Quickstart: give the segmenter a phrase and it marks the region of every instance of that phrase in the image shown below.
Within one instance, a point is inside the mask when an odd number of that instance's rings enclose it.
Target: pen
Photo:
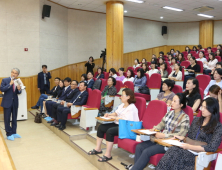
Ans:
[[[178,139],[180,138],[175,137],[175,139],[179,140],[179,142],[183,142],[183,140]]]

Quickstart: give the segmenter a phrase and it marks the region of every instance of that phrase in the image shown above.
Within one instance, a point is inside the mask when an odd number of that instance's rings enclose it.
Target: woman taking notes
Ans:
[[[94,155],[103,153],[102,152],[101,147],[102,141],[104,137],[104,134],[106,134],[106,151],[103,157],[99,158],[98,161],[101,162],[105,162],[112,159],[111,152],[113,145],[115,135],[116,136],[118,136],[119,126],[119,121],[120,119],[134,121],[139,121],[138,112],[137,108],[134,104],[136,101],[134,94],[134,93],[131,89],[127,88],[123,90],[121,98],[122,103],[115,112],[110,114],[106,113],[104,117],[115,119],[114,123],[105,124],[101,124],[98,128],[97,135],[97,141],[96,148],[89,152],[87,153],[90,155]]]

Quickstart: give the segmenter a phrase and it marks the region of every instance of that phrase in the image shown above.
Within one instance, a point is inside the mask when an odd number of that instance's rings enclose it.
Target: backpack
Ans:
[[[94,83],[93,87],[92,88],[93,90],[96,89],[100,90],[102,82],[100,79],[97,79]]]
[[[36,115],[34,121],[36,123],[42,123],[42,118],[40,114],[41,113],[36,112]]]

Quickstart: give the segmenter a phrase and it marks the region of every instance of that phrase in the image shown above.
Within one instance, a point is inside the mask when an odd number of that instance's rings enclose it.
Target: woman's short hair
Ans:
[[[134,59],[137,60],[138,65],[139,63],[139,59]]]
[[[212,52],[208,54],[211,55],[212,55],[212,62],[215,58],[215,54]],[[208,62],[211,60],[209,57]]]
[[[200,45],[196,46],[200,49],[202,49],[202,45]]]
[[[145,74],[143,69],[141,68],[140,67],[137,71],[138,73],[139,71],[141,75],[139,75],[141,76],[137,78],[142,78],[144,75]]]
[[[126,77],[129,78],[134,77],[134,71],[132,69],[128,69],[128,72],[129,70],[131,74],[130,77]]]
[[[209,49],[213,49],[211,47],[207,47],[207,51]]]
[[[85,78],[83,79],[86,80],[87,80],[87,75],[86,74],[82,74],[81,77]]]
[[[119,70],[124,72],[124,68],[119,68]]]
[[[97,73],[100,68],[101,71],[101,75],[103,73],[103,69],[100,67],[97,68]]]
[[[173,58],[172,56],[171,61],[174,60],[175,60],[175,63],[177,63],[177,60],[174,56]]]
[[[220,53],[219,56],[222,57],[222,50],[220,49],[216,49],[219,50]]]
[[[215,130],[215,128],[220,121],[219,104],[217,100],[218,99],[212,98],[214,97],[209,97],[202,101],[205,102],[206,102],[206,108],[211,114],[211,116],[209,122],[208,121],[207,125],[203,126],[202,125],[205,118],[206,117],[201,116],[198,121],[197,124],[197,125],[202,126],[203,131],[208,134],[213,133]]]
[[[189,94],[189,90],[187,90],[183,93],[187,96],[188,94],[190,98],[191,97],[197,93],[201,94],[200,93],[199,88],[199,83],[197,79],[193,77],[189,77],[191,78],[188,78],[187,82],[188,80],[192,80],[192,83],[197,86],[192,90],[191,94]]]
[[[165,83],[168,87],[168,89],[169,87],[171,92],[174,87],[175,83],[175,81],[168,79],[167,79],[163,81],[163,85]]]
[[[192,50],[195,51],[197,51],[197,47],[195,46],[193,46]]]
[[[164,63],[164,58],[163,57],[159,57],[159,60],[162,59]]]
[[[152,57],[151,62],[155,62],[155,64],[159,63],[157,62],[157,58],[153,58]],[[155,61],[152,61],[153,60]]]
[[[107,79],[110,79],[111,77],[113,84],[114,87],[116,84],[116,79],[113,77],[111,76]]]
[[[163,70],[167,70],[167,65],[164,61],[164,63],[161,63],[160,66],[163,65],[165,66],[165,69]]]
[[[222,76],[222,69],[220,68],[216,68],[218,69],[215,69],[214,74],[215,72],[216,70],[217,72],[218,74]]]
[[[195,63],[197,63],[196,58],[193,56],[189,57],[195,61]]]
[[[174,64],[178,65],[180,71],[182,71],[182,65],[181,67],[180,63],[176,63]]]
[[[221,89],[218,85],[214,84],[216,85],[212,85],[209,89],[209,93],[210,92],[213,94],[218,95],[218,94]]]
[[[126,88],[122,91],[126,93],[125,94],[128,96],[130,96],[130,97],[127,102],[129,103],[127,104],[136,103],[136,100],[135,95],[133,91],[134,90],[128,89],[130,88]]]
[[[187,104],[186,97],[183,93],[177,93],[176,96],[178,96],[179,100],[179,104],[183,104],[182,108],[181,106],[182,109],[186,108],[186,102]]]
[[[149,71],[148,67],[146,63],[142,63],[142,68],[144,64],[146,67],[145,71],[143,72],[145,72]]]
[[[164,55],[164,53],[165,52],[161,51],[158,53]]]
[[[171,49],[170,52],[173,50],[174,51],[176,50],[173,49]]]
[[[94,58],[91,56],[90,55],[89,59],[92,58],[92,62],[94,62]]]
[[[116,74],[116,70],[114,68],[110,68],[109,73],[112,72],[114,74]]]
[[[205,53],[203,52],[205,51],[200,51],[198,52],[203,54],[203,57]]]

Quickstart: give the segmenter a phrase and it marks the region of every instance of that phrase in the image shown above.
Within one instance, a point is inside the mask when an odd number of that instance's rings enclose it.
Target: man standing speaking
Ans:
[[[21,92],[21,86],[17,83],[15,83],[15,82],[17,78],[20,73],[20,70],[17,68],[13,68],[11,71],[11,77],[5,78],[2,80],[0,90],[4,93],[1,105],[4,109],[4,117],[5,129],[8,141],[9,140],[14,140],[14,138],[21,138],[21,136],[17,134],[16,135],[17,123],[18,104],[18,94],[22,93]],[[12,124],[10,127],[10,118],[12,114]]]

